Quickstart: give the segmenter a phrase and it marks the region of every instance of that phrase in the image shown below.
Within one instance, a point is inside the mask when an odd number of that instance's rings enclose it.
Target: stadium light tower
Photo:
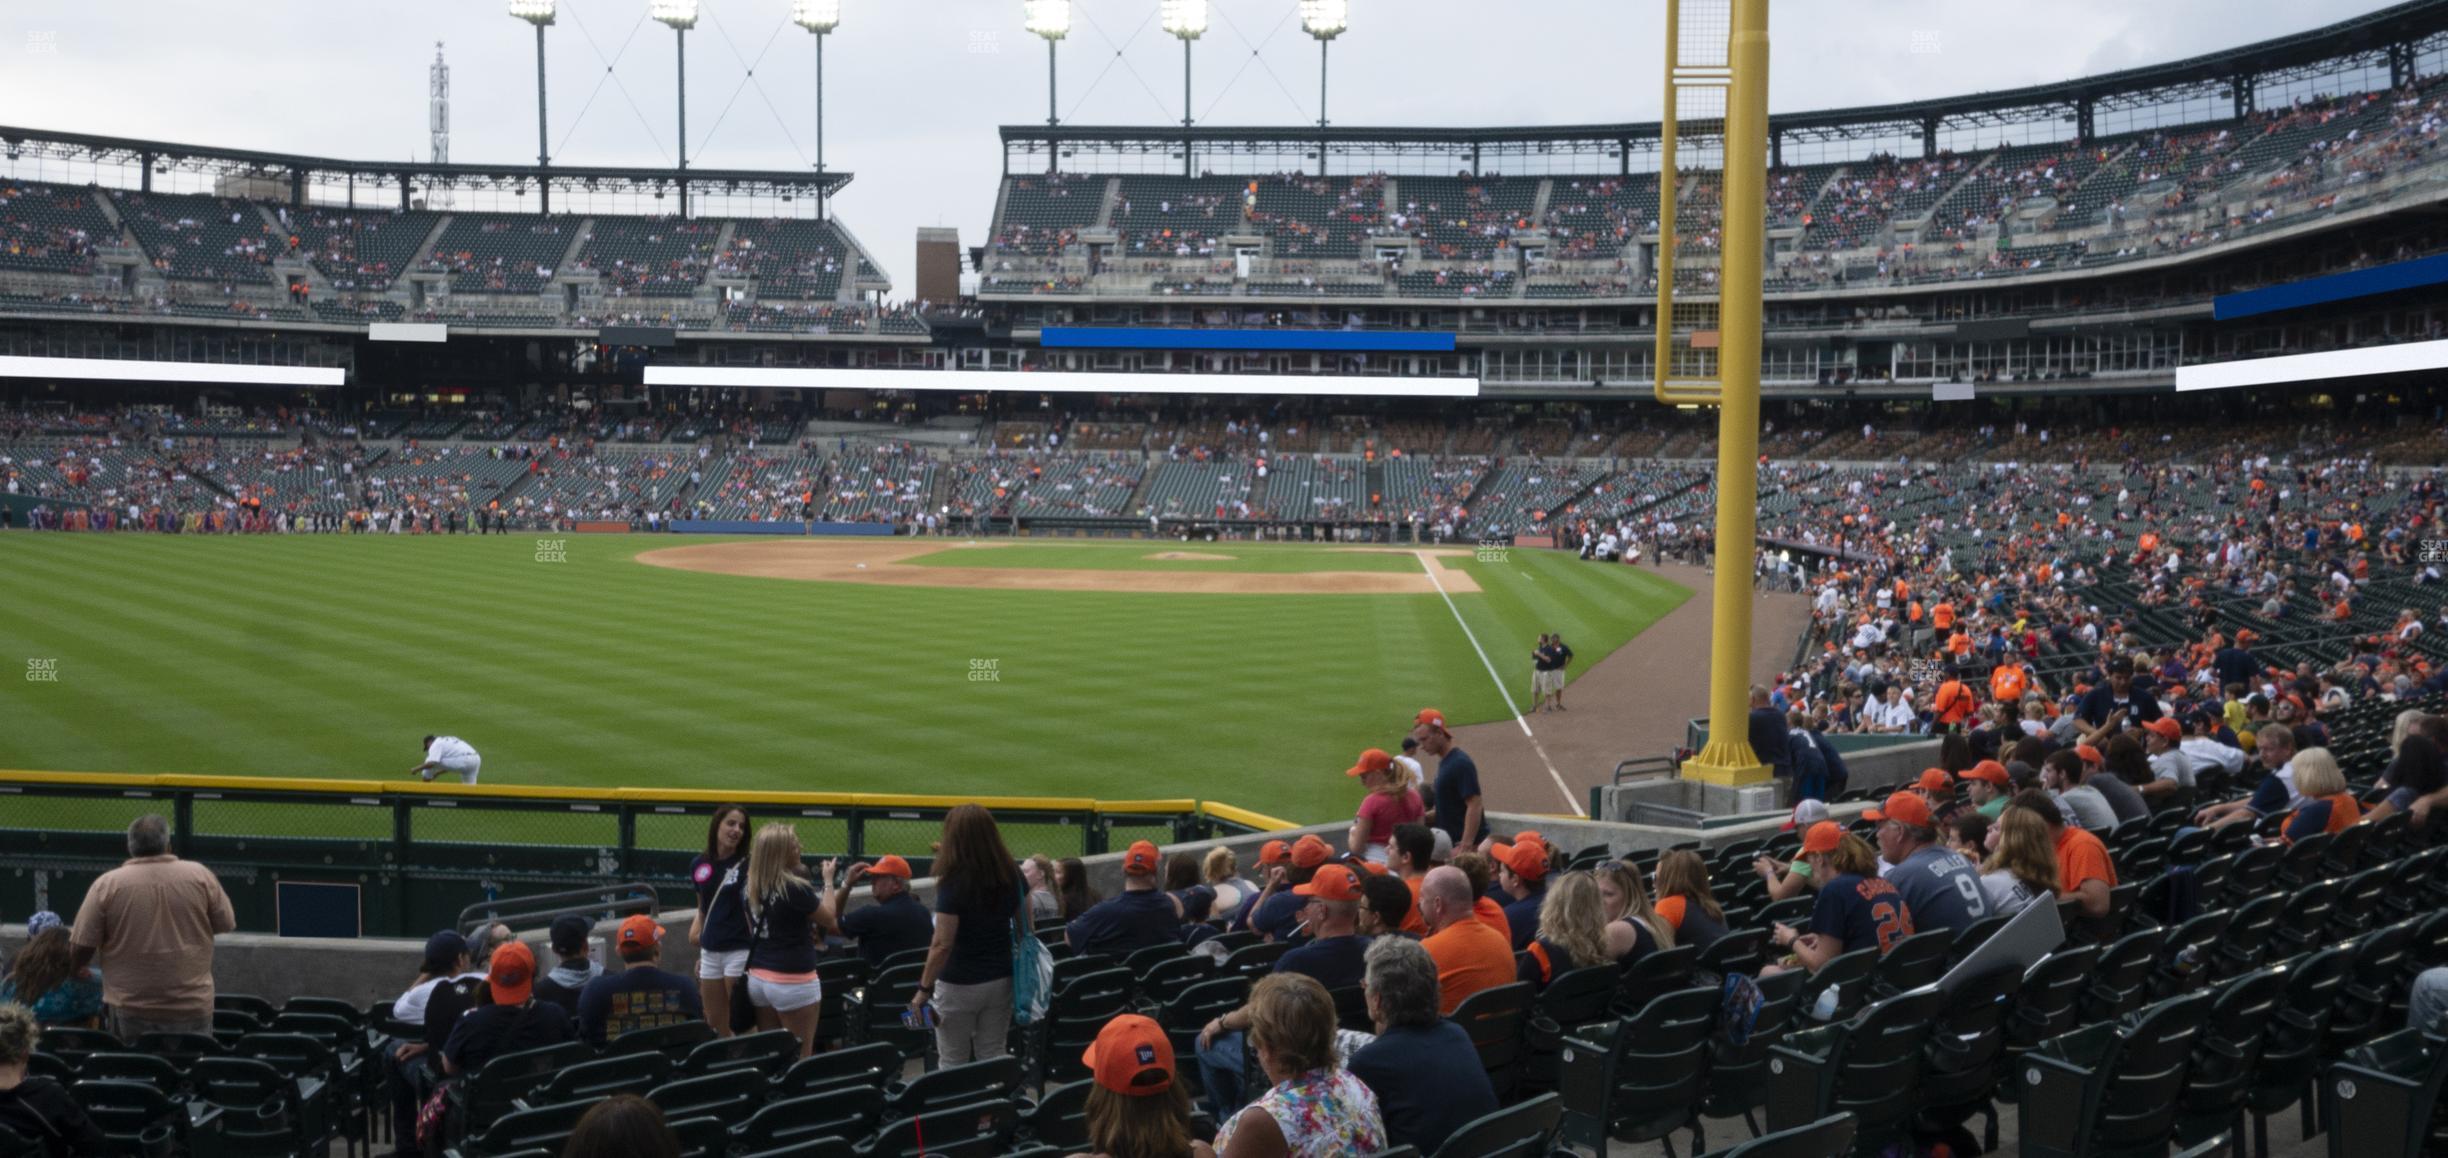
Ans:
[[[1184,45],[1184,177],[1194,176],[1193,146],[1188,131],[1193,123],[1191,98],[1192,92],[1192,44],[1209,28],[1209,0],[1162,0],[1160,24],[1164,31],[1181,39]]]
[[[816,114],[816,170],[821,177],[825,170],[824,147],[824,91],[823,48],[826,37],[841,23],[841,0],[794,0],[792,20],[797,24],[812,33],[815,44]],[[824,215],[827,199],[820,187],[819,198],[820,216]]]
[[[1071,26],[1071,0],[1024,0],[1025,29],[1045,39],[1049,47],[1049,107],[1048,126],[1058,125],[1056,74],[1056,51],[1058,43],[1067,36]]]
[[[1348,28],[1349,0],[1300,0],[1299,8],[1304,29],[1318,41],[1321,49],[1319,126],[1323,130],[1328,126],[1327,105],[1328,48],[1332,40]],[[1321,152],[1321,171],[1324,158]]]
[[[677,37],[678,147],[678,169],[686,169],[685,94],[685,34],[697,21],[699,14],[699,0],[651,0],[650,13],[652,18],[674,29]],[[686,187],[684,182],[681,187],[682,216],[686,216]]]
[[[545,28],[556,21],[557,0],[509,0],[508,7],[510,16],[529,22],[534,26],[536,41],[538,125],[538,167],[549,165],[547,142]]]

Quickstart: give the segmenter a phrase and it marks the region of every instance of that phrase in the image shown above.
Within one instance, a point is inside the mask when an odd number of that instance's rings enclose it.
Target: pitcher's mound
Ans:
[[[1152,554],[1144,557],[1152,560],[1167,561],[1231,561],[1235,558],[1229,555],[1188,551],[1166,551]]]

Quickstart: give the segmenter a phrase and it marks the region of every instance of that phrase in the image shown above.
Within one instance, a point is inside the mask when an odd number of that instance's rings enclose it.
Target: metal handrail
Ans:
[[[472,934],[492,924],[506,924],[514,930],[547,927],[563,915],[594,916],[598,914],[613,916],[658,912],[660,906],[654,886],[641,882],[625,882],[597,888],[576,889],[509,899],[493,898],[464,907],[452,925],[464,934]],[[504,912],[505,906],[519,906]]]

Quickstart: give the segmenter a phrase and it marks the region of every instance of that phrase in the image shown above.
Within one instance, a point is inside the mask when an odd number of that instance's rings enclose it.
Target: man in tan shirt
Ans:
[[[169,854],[167,824],[161,816],[148,814],[128,827],[129,861],[95,879],[77,915],[71,942],[76,966],[101,965],[111,1029],[125,1042],[149,1032],[211,1033],[215,990],[212,971],[215,935],[236,928],[231,902],[210,869]]]

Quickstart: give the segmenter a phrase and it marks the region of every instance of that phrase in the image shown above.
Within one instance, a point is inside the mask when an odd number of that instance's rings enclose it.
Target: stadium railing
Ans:
[[[241,930],[299,935],[416,935],[448,925],[472,901],[641,880],[654,882],[673,908],[694,904],[687,876],[715,805],[742,804],[757,823],[780,819],[796,826],[809,858],[902,855],[920,877],[929,874],[944,815],[962,802],[992,809],[1016,855],[1093,856],[1142,838],[1169,845],[1295,827],[1292,823],[1224,804],[1190,799],[1107,801],[1079,798],[921,796],[888,794],[435,784],[365,780],[0,771],[0,911],[73,910],[94,878],[125,860],[124,828],[139,814],[160,813],[171,822],[174,852],[212,867],[231,896]]]

